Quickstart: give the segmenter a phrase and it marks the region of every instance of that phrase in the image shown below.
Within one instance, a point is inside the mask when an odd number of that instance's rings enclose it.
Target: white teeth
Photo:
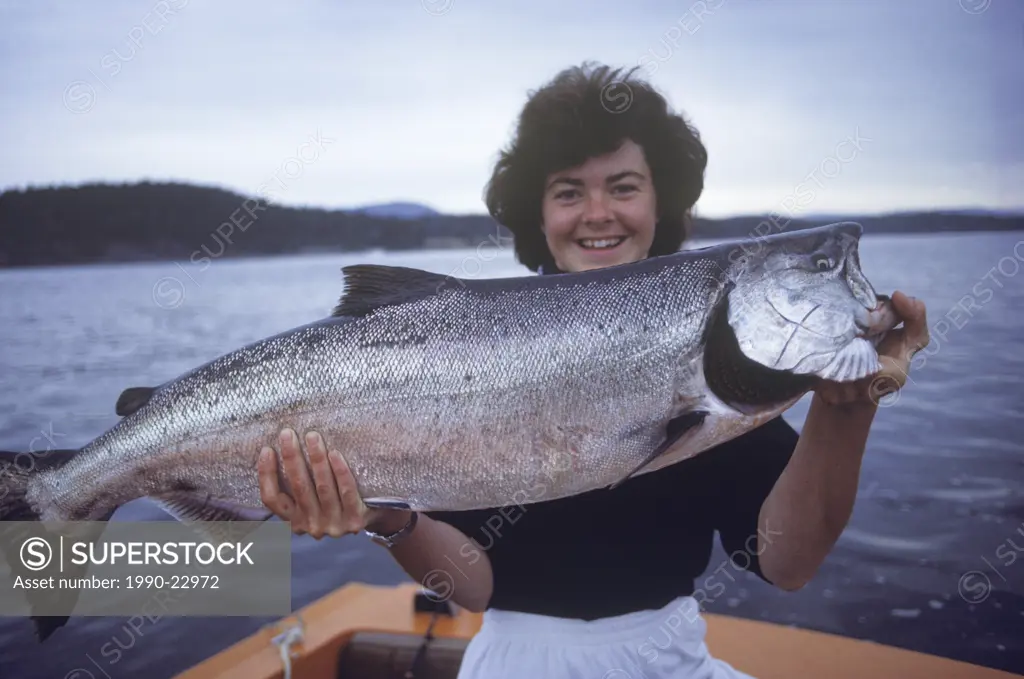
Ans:
[[[579,241],[582,247],[589,249],[602,249],[616,246],[625,240],[625,237],[616,237],[618,238],[598,239],[583,239]]]

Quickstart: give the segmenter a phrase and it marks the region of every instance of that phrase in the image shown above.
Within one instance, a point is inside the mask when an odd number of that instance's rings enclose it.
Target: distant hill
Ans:
[[[406,219],[417,219],[438,216],[442,214],[432,208],[418,203],[402,202],[393,202],[383,204],[373,205],[352,209],[347,211],[375,217]]]
[[[964,209],[954,209],[936,210],[935,213],[950,215],[973,217],[1019,217],[1023,215],[1007,210],[997,210],[978,208],[966,208]],[[831,213],[815,213],[804,215],[804,219],[817,222],[835,222],[848,220],[859,221],[865,217],[856,215]],[[872,215],[873,218],[907,216],[925,214],[935,214],[932,212],[922,213],[918,211],[897,211]]]
[[[393,203],[346,210],[283,207],[224,190],[184,184],[143,182],[135,184],[91,184],[74,187],[40,188],[0,192],[0,267],[143,260],[180,260],[309,252],[349,252],[373,249],[403,250],[444,247],[475,247],[481,244],[506,245],[510,233],[487,215],[451,216],[414,203]],[[843,218],[862,222],[867,233],[1024,229],[1024,215],[960,214],[953,212],[929,212]],[[697,218],[693,235],[700,238],[739,238],[779,231],[759,215],[717,220]],[[783,225],[787,231],[834,221],[809,218]]]

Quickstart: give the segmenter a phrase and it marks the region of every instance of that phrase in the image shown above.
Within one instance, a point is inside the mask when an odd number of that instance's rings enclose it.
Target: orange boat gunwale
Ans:
[[[355,633],[376,632],[424,636],[430,622],[431,614],[414,612],[413,600],[420,586],[410,583],[394,586],[346,585],[309,604],[298,612],[260,630],[178,675],[177,679],[281,679],[284,675],[280,648],[273,639],[301,621],[304,639],[292,646],[292,675],[306,679],[332,679],[337,676],[339,654]],[[902,679],[1013,679],[1019,675],[862,640],[764,622],[706,613],[708,647],[712,655],[759,679],[796,679],[803,677],[842,679],[862,679],[866,676],[895,677]],[[438,616],[432,636],[468,640],[479,630],[483,615],[459,609],[454,616]]]

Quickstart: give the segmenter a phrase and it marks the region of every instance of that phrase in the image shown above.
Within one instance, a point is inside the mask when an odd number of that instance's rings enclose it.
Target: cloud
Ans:
[[[200,3],[187,0],[144,0],[81,5],[52,2],[0,5],[0,86],[5,94],[0,130],[6,160],[0,169],[0,187],[169,178],[251,192],[316,129],[339,140],[291,186],[281,201],[335,207],[398,199],[423,201],[448,212],[482,212],[481,194],[497,152],[507,141],[524,98],[563,67],[590,59],[625,65],[645,64],[649,79],[695,122],[710,152],[707,188],[697,208],[710,216],[769,210],[857,128],[876,141],[817,197],[813,211],[866,211],[951,205],[1021,206],[1021,198],[1002,188],[1024,163],[1024,46],[1020,38],[1024,6],[997,2],[980,14],[967,14],[956,2],[858,3],[761,3],[742,0],[707,0],[703,3],[642,2],[614,7],[580,1],[489,6],[458,0],[441,16],[430,15],[418,0],[395,3]]]

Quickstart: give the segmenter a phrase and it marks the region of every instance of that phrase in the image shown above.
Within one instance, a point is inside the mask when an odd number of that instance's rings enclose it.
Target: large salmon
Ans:
[[[562,275],[466,280],[410,269],[364,265],[345,268],[347,288],[332,317],[242,347],[157,387],[126,389],[116,405],[123,420],[78,451],[54,451],[42,458],[0,453],[0,516],[4,520],[96,520],[108,518],[118,506],[146,495],[181,518],[220,519],[266,517],[257,483],[256,460],[262,445],[273,445],[281,427],[318,431],[345,456],[367,505],[398,504],[421,510],[453,510],[503,506],[543,479],[548,500],[611,485],[693,455],[748,431],[788,408],[821,379],[853,382],[879,370],[876,340],[895,323],[889,304],[875,293],[859,267],[859,224],[840,224],[713,246],[603,269]]]

